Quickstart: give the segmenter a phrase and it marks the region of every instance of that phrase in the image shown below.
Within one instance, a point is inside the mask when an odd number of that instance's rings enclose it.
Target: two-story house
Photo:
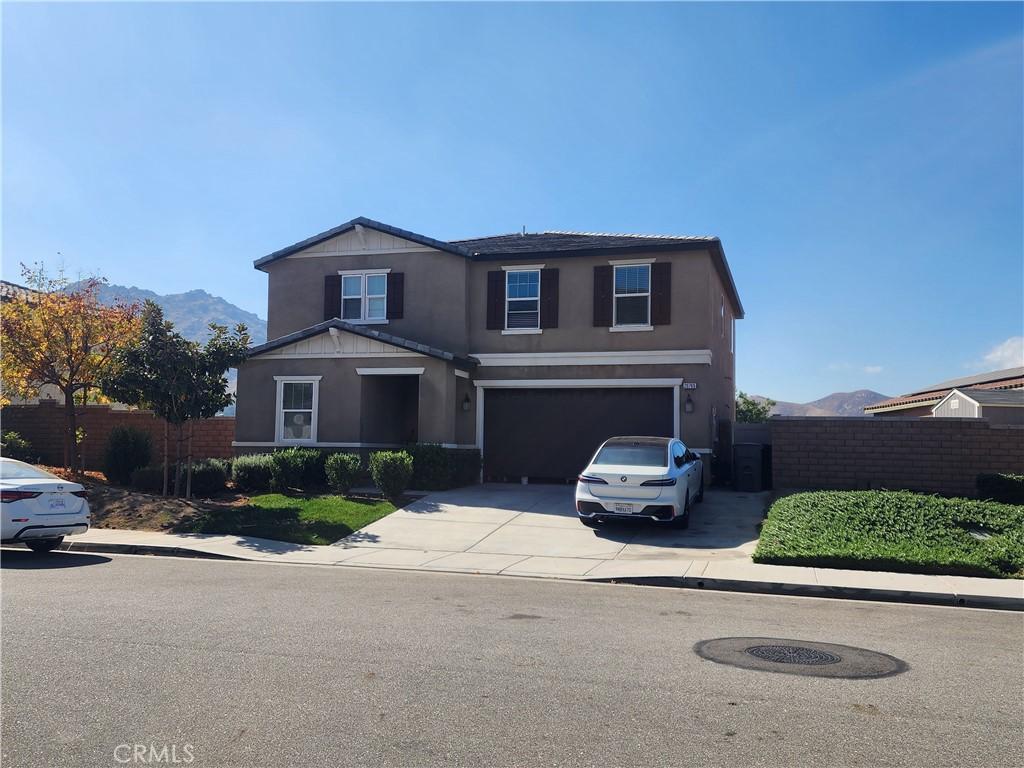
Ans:
[[[268,273],[268,342],[253,349],[239,369],[235,448],[240,454],[293,445],[370,450],[416,442],[482,449],[485,479],[567,479],[576,476],[602,440],[613,435],[675,435],[706,457],[730,447],[735,393],[735,322],[744,313],[718,237],[664,237],[561,232],[527,233],[445,242],[360,217],[256,260],[254,267]]]

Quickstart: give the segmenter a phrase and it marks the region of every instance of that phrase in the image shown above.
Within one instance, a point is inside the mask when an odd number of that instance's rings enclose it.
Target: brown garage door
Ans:
[[[517,480],[521,477],[556,480],[574,478],[586,465],[601,442],[615,435],[673,436],[673,397],[670,388],[586,388],[582,389],[487,389],[484,401],[484,476],[490,480]]]

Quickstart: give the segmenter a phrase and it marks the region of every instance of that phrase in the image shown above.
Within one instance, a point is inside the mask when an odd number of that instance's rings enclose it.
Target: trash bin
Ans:
[[[737,491],[752,492],[758,492],[764,489],[764,446],[759,443],[735,443],[734,448],[734,461],[733,466],[735,487]]]

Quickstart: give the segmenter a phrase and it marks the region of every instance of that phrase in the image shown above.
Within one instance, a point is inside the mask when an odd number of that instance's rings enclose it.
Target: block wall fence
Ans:
[[[155,462],[162,454],[162,444],[165,422],[149,411],[135,410],[116,410],[106,405],[91,405],[78,408],[78,425],[85,430],[85,437],[81,446],[84,468],[94,470],[102,469],[103,456],[110,432],[115,425],[124,425],[147,431],[152,437]],[[46,464],[57,465],[63,462],[64,408],[53,401],[44,401],[38,404],[7,406],[0,411],[0,430],[16,432],[29,442]],[[233,457],[234,417],[227,416],[195,421],[193,437],[193,457],[198,458],[229,458]],[[173,426],[170,431],[169,452],[174,456],[176,431]]]
[[[903,489],[952,496],[974,496],[976,475],[987,472],[1008,472],[1024,474],[1024,427],[992,425],[985,419],[840,417],[774,417],[769,420],[772,443],[772,476],[775,490],[814,489]]]

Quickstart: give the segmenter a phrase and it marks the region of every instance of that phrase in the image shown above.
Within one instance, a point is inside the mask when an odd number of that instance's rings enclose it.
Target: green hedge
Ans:
[[[760,563],[995,577],[1024,578],[1024,507],[969,499],[950,499],[901,491],[822,491],[796,494],[777,499],[768,513],[753,560]]]
[[[21,461],[32,464],[40,463],[40,458],[37,452],[34,451],[30,443],[16,432],[12,431],[7,431],[0,434],[0,455],[12,459]]]
[[[118,425],[111,428],[105,448],[103,470],[105,476],[109,482],[125,486],[130,483],[135,470],[148,466],[152,457],[152,440],[148,432],[126,425]]]
[[[328,454],[324,451],[311,448],[293,447],[274,452],[270,455],[273,465],[273,486],[278,490],[297,489],[310,489],[322,487],[326,484],[325,463]]]
[[[418,490],[443,490],[473,484],[479,481],[480,461],[480,452],[475,449],[453,449],[434,444],[417,444],[408,446],[404,449],[413,459],[413,475],[409,486]]]
[[[979,474],[976,479],[976,486],[979,498],[991,500],[1007,504],[1024,505],[1024,475],[1005,473]]]
[[[158,494],[163,493],[163,467],[158,465],[138,468],[132,472],[130,482],[132,488],[143,493]],[[171,466],[168,476],[168,487],[169,493],[173,491],[174,472]]]
[[[224,490],[230,473],[230,463],[220,459],[207,459],[193,462],[191,490],[193,496],[211,496]],[[181,482],[185,483],[185,475],[183,474]]]
[[[271,488],[274,477],[274,462],[271,454],[257,454],[237,456],[232,465],[231,479],[237,488],[244,491],[265,491]]]
[[[408,487],[413,474],[413,460],[409,453],[402,451],[381,451],[370,454],[369,465],[371,476],[375,484],[387,499],[397,499]]]
[[[360,457],[355,453],[338,452],[327,456],[325,463],[325,472],[328,484],[332,489],[342,494],[346,494],[358,479],[361,467]]]

